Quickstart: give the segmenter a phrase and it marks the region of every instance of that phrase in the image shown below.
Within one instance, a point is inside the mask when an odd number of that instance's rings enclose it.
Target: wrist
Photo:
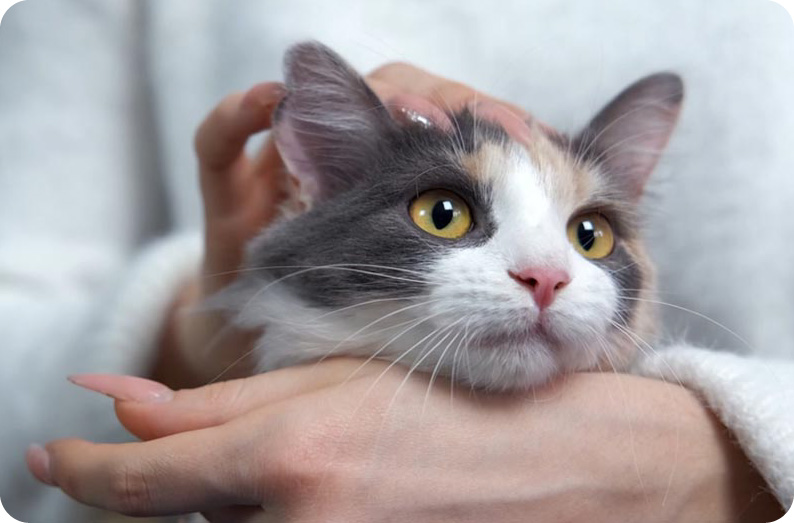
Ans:
[[[675,444],[682,452],[676,449],[679,456],[681,484],[677,487],[671,485],[671,490],[678,489],[682,501],[680,516],[683,521],[708,521],[732,523],[765,523],[779,519],[784,514],[765,481],[754,467],[730,432],[694,393],[682,387],[676,387],[679,408],[671,411],[680,424],[680,436]],[[668,438],[667,449],[672,450],[673,437],[672,432]],[[672,481],[677,482],[674,475]]]
[[[715,427],[716,445],[722,457],[722,465],[716,470],[721,473],[725,483],[721,497],[728,508],[725,521],[733,523],[764,523],[776,521],[784,515],[784,511],[772,493],[768,485],[736,441],[732,433],[719,422],[711,413]]]

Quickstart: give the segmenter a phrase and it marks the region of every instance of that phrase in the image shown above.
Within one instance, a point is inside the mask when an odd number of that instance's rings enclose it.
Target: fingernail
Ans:
[[[413,110],[405,107],[401,107],[397,109],[397,113],[400,120],[406,123],[411,123],[418,124],[426,128],[434,127],[430,119],[425,116],[420,114]]]
[[[41,445],[35,444],[31,444],[28,448],[25,456],[27,465],[31,473],[41,482],[50,486],[57,486],[52,476],[50,466],[50,457],[48,452]]]
[[[426,128],[437,127],[445,131],[452,130],[452,125],[451,121],[447,115],[429,101],[415,95],[408,95],[402,94],[391,97],[385,104],[394,119],[401,124],[417,124]]]
[[[171,389],[157,382],[141,378],[122,375],[96,374],[71,375],[67,379],[74,384],[81,387],[110,397],[116,400],[144,403],[164,403],[173,399],[174,393]]]

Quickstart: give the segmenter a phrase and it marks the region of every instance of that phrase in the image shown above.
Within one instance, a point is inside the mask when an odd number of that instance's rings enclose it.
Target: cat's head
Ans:
[[[682,82],[673,74],[656,74],[631,85],[604,108],[577,137],[561,137],[532,122],[524,123],[527,139],[519,143],[496,121],[478,116],[476,106],[451,116],[452,127],[398,123],[360,76],[337,55],[318,43],[293,46],[286,56],[287,96],[276,114],[276,143],[296,183],[305,212],[283,218],[250,243],[244,274],[228,293],[240,325],[265,328],[258,353],[264,370],[335,355],[375,356],[487,389],[519,389],[536,385],[562,372],[625,364],[653,327],[649,305],[654,274],[641,242],[637,207],[646,182],[675,125],[682,100]]]

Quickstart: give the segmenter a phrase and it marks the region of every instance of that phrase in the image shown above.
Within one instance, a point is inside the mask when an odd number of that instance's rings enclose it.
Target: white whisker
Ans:
[[[692,314],[709,322],[716,326],[721,328],[733,336],[739,341],[744,344],[747,349],[754,350],[751,344],[737,333],[723,324],[704,314],[682,306],[666,302],[643,298],[621,295],[620,297],[624,299],[649,303],[666,306],[678,310]]]

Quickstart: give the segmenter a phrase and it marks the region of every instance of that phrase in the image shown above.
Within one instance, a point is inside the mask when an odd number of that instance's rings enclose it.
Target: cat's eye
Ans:
[[[426,232],[435,236],[450,239],[457,239],[468,233],[472,226],[471,212],[467,204],[459,197],[451,192],[443,190],[432,190],[423,193],[411,203],[409,210],[410,217],[416,225]]]
[[[588,213],[576,217],[569,222],[567,230],[568,238],[570,242],[578,252],[588,259],[601,259],[611,254],[614,248],[615,240],[612,228],[606,218],[600,214],[596,213]]]

